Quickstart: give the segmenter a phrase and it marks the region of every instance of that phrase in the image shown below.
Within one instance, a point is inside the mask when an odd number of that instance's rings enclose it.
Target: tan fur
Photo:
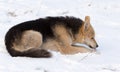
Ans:
[[[32,30],[26,31],[21,35],[23,35],[21,39],[22,40],[15,40],[14,45],[13,43],[13,48],[16,50],[21,52],[24,51],[34,48],[38,48],[50,50],[58,51],[63,54],[73,54],[81,52],[81,53],[90,52],[93,50],[86,48],[82,46],[76,47],[71,45],[74,43],[82,43],[92,47],[92,48],[96,48],[97,44],[94,38],[95,38],[95,34],[93,29],[91,25],[90,24],[90,17],[88,16],[86,16],[81,28],[79,30],[78,34],[74,35],[72,34],[70,30],[68,30],[61,24],[56,24],[55,28],[54,26],[53,29],[55,37],[55,39],[47,39],[47,40],[44,44],[42,41],[42,35],[38,32]]]
[[[31,30],[26,31],[24,32],[22,37],[21,40],[16,40],[13,45],[13,48],[18,51],[23,52],[21,51],[26,51],[33,48],[40,48],[40,47],[42,43],[42,35],[38,32]]]
[[[79,52],[83,53],[84,52],[89,52],[92,51],[88,49],[81,46],[82,47],[76,47],[72,46],[73,42],[72,40],[73,40],[71,36],[70,37],[69,33],[65,27],[61,25],[62,26],[59,25],[57,26],[55,26],[55,31],[54,29],[55,33],[55,34],[57,38],[56,43],[59,51],[63,54],[74,54]],[[81,42],[81,39],[80,40]]]
[[[91,17],[87,16],[85,18],[85,23],[84,36],[85,37],[84,40],[84,44],[88,45],[89,46],[90,46],[95,49],[98,45],[97,44],[95,40],[95,33],[93,28],[90,23],[90,18]]]

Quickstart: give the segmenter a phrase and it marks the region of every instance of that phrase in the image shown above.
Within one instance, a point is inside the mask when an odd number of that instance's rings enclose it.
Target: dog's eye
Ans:
[[[90,39],[95,39],[93,37]]]

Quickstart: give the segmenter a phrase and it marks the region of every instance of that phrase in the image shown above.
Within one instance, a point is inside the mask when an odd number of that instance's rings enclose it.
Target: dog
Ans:
[[[52,54],[48,51],[51,50],[52,50],[60,52],[62,54],[71,54],[82,53],[91,52],[91,49],[96,49],[98,46],[95,39],[95,33],[93,28],[90,23],[90,18],[89,16],[85,16],[85,21],[84,21],[79,18],[78,18],[71,16],[64,16],[66,17],[61,16],[59,17],[51,17],[41,18],[34,20],[21,23],[14,26],[10,29],[9,30],[6,34],[5,39],[5,45],[7,50],[10,54],[10,55],[14,57],[21,56],[37,58],[42,58],[40,57],[47,58],[52,56]],[[87,48],[83,46],[75,46],[74,43],[78,43],[85,44],[90,47],[88,48]]]

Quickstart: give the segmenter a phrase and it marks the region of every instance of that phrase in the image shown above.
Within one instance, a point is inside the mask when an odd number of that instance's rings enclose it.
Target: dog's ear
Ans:
[[[90,16],[85,16],[84,26],[84,30],[87,30],[90,25]]]

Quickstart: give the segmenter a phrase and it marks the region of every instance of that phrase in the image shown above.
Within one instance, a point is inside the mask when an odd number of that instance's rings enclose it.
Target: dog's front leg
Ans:
[[[72,46],[72,39],[69,34],[67,30],[64,26],[60,25],[57,26],[55,26],[54,30],[55,32],[56,40],[58,44],[57,47],[62,54],[75,54],[81,52],[81,53],[90,52],[90,50],[83,47],[78,47],[80,48]]]

